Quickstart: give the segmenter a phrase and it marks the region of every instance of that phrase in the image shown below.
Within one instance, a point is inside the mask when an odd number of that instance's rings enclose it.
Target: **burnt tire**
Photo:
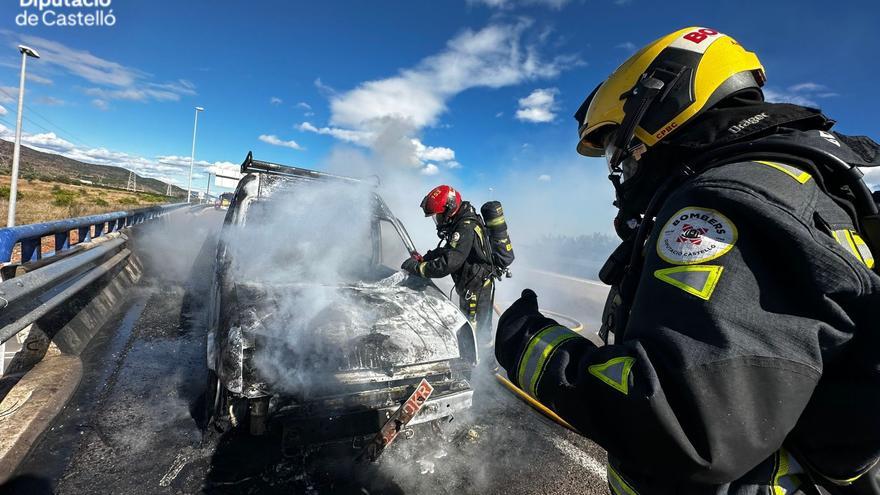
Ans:
[[[223,401],[223,388],[217,375],[213,370],[208,369],[204,399],[204,410],[203,414],[205,429],[213,426],[216,428],[219,420],[223,417],[222,405]]]

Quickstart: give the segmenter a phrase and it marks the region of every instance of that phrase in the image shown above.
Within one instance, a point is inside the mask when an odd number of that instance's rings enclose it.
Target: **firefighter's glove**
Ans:
[[[401,268],[405,271],[417,275],[421,275],[418,270],[419,262],[415,259],[411,257],[407,259],[402,263]]]
[[[423,257],[424,262],[425,261],[430,261],[437,258],[441,255],[441,250],[439,249],[432,249],[425,253]]]
[[[536,293],[530,289],[524,289],[520,298],[511,305],[501,316],[498,322],[495,349],[496,358],[499,364],[509,372],[515,368],[523,349],[534,334],[550,325],[557,323],[553,320],[546,317],[539,312]],[[516,373],[508,373],[512,376]]]

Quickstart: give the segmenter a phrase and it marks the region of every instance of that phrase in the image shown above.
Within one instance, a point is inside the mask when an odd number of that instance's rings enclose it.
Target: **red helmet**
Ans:
[[[450,186],[446,185],[440,185],[431,190],[421,202],[421,207],[426,217],[433,216],[438,225],[445,223],[457,213],[462,202],[460,193]]]

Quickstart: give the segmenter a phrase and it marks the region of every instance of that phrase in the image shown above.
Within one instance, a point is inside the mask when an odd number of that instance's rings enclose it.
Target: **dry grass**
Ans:
[[[36,180],[18,180],[19,198],[17,203],[16,224],[21,225],[109,212],[134,209],[160,204],[166,202],[180,200],[148,193],[136,193],[85,185],[74,185]],[[5,219],[7,215],[10,177],[3,175],[0,179],[0,218]]]

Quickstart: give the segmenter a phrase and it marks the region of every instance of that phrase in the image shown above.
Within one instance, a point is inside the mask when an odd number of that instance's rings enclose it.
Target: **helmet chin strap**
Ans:
[[[643,77],[632,90],[620,97],[627,100],[624,105],[625,115],[620,127],[615,134],[614,143],[615,150],[610,160],[609,166],[613,169],[617,168],[630,152],[629,148],[636,129],[647,111],[665,85],[660,79],[653,77],[656,71],[649,76]]]
[[[636,130],[640,124],[645,114],[656,100],[663,101],[671,89],[675,87],[677,82],[691,70],[687,66],[667,63],[654,69],[649,73],[645,73],[631,90],[620,96],[621,100],[626,100],[623,106],[624,116],[615,134],[613,143],[616,149],[611,158],[609,165],[614,169],[618,168],[625,158],[632,154],[631,145]]]
[[[620,211],[616,220],[618,235],[624,237],[628,232],[636,229],[641,219],[640,211],[631,205],[624,185],[622,163],[629,158],[639,161],[644,151],[644,145],[632,146],[636,131],[645,115],[655,101],[662,101],[677,82],[689,69],[684,66],[674,66],[668,65],[656,67],[649,73],[644,74],[632,89],[619,97],[626,100],[624,104],[624,117],[612,140],[613,152],[609,160],[609,169],[613,172],[608,177],[615,189],[616,197],[615,205]]]

